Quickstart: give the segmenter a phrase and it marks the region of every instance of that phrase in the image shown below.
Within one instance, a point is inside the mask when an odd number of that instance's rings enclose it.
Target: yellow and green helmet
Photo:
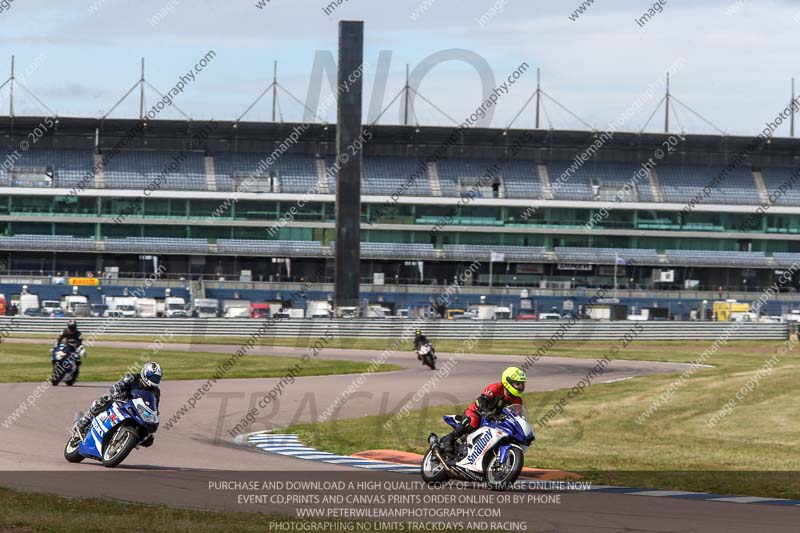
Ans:
[[[524,390],[527,379],[526,373],[520,367],[509,367],[503,372],[501,381],[506,390],[513,396],[520,398]]]

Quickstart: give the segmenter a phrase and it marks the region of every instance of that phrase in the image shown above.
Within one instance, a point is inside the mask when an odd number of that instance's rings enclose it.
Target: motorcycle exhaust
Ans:
[[[432,449],[435,455],[444,468],[448,473],[452,477],[459,477],[457,473],[453,469],[449,467],[439,451],[438,447]]]

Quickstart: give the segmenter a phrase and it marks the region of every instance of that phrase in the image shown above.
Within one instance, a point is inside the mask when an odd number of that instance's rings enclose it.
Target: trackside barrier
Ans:
[[[246,319],[137,318],[129,319],[79,318],[78,322],[85,339],[94,331],[102,332],[97,341],[108,335],[155,337],[168,329],[175,336],[194,337],[198,343],[201,337],[248,336],[256,332],[266,323],[265,319]],[[414,327],[416,321],[403,319],[286,319],[274,320],[264,337],[296,338],[301,337],[312,338],[327,334],[342,338],[399,338],[405,329]],[[482,323],[482,337],[497,340],[528,340],[549,338],[561,328],[565,339],[578,340],[615,340],[625,335],[634,323],[627,321],[608,322],[596,321],[579,321],[572,326],[563,328],[565,321],[543,321],[489,320]],[[729,338],[739,340],[783,340],[789,337],[789,325],[785,323],[747,323],[736,326],[732,323],[700,322],[644,321],[638,339],[667,340],[717,339],[729,329]],[[435,320],[419,323],[426,335],[436,339],[465,339],[475,332],[476,320]],[[63,329],[66,319],[14,317],[0,317],[0,330],[14,319],[18,322],[12,330],[15,336],[26,334],[47,334],[55,336]]]

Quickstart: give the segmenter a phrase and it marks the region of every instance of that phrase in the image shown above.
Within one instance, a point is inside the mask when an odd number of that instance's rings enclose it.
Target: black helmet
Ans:
[[[71,331],[73,331],[77,330],[77,322],[74,320],[70,320],[67,325],[67,329]]]

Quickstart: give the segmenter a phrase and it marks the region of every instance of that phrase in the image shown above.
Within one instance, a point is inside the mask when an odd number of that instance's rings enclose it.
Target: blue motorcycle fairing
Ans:
[[[456,418],[456,415],[445,415],[444,417],[443,415],[443,420],[449,425],[454,428],[458,427],[460,425]]]
[[[530,444],[532,440],[528,438],[519,423],[516,422],[513,413],[504,408],[503,412],[507,417],[497,422],[491,422],[482,417],[479,427],[489,427],[497,429],[505,433],[510,437],[515,440],[526,445]],[[447,424],[454,428],[460,425],[457,419],[457,415],[446,415],[442,418]],[[501,449],[501,456],[504,460],[510,446],[509,445],[504,445]]]
[[[153,423],[144,419],[134,404],[134,399],[141,399],[152,411],[157,412],[157,406],[154,395],[149,391],[134,389],[131,394],[131,398],[124,403],[115,402],[104,412],[95,417],[92,422],[86,438],[79,444],[78,451],[82,456],[102,459],[102,451],[106,438],[114,428],[125,423],[143,427],[147,433],[155,433],[158,427],[158,422]]]

